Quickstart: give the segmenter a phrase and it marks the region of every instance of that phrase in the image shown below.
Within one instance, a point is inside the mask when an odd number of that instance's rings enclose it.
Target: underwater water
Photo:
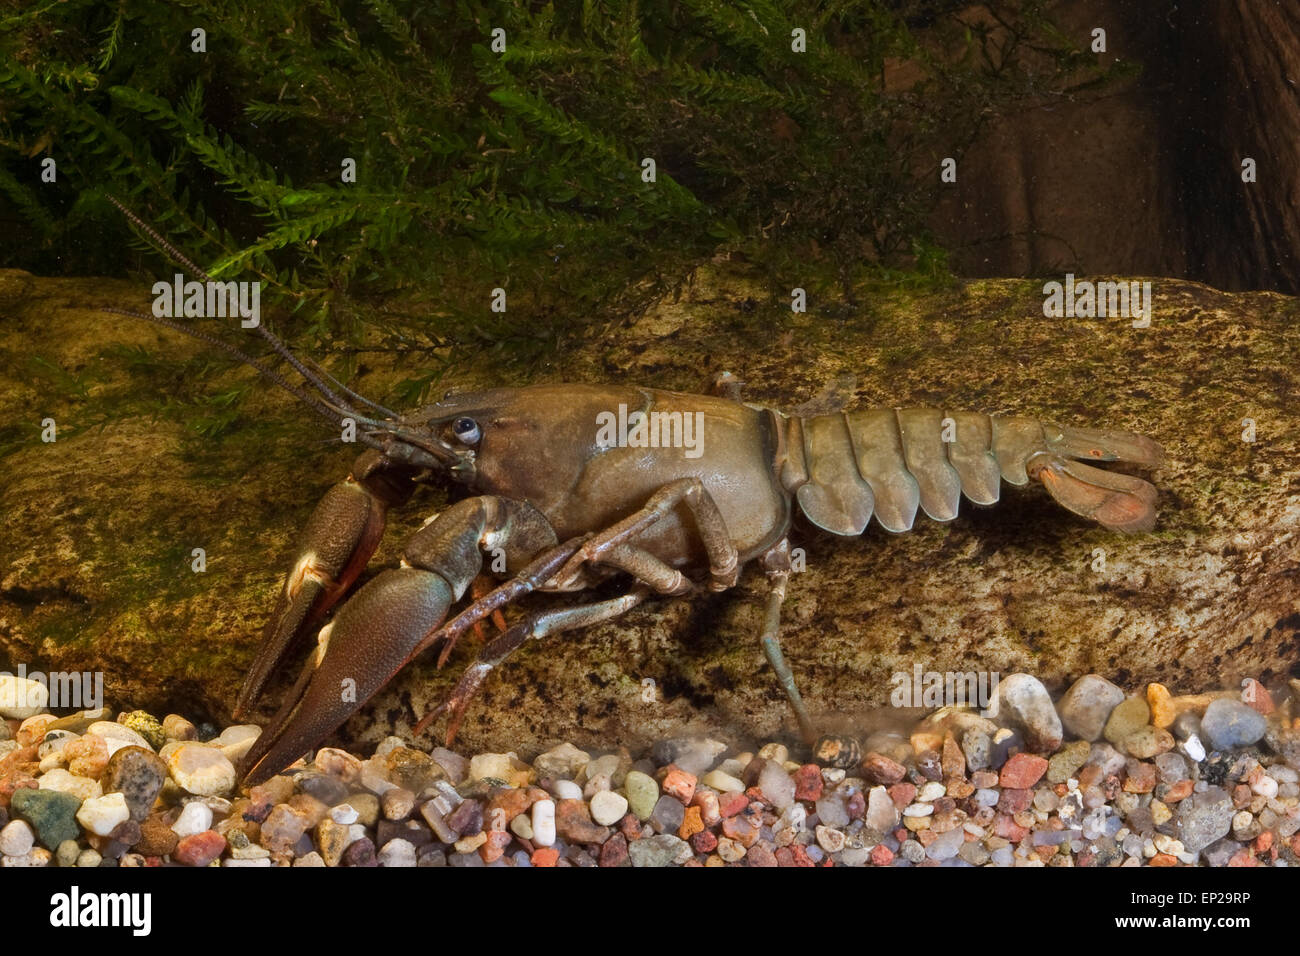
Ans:
[[[1004,29],[922,5],[865,1],[836,11],[746,4],[615,4],[625,17],[513,7],[502,42],[460,10],[441,34],[417,5],[345,4],[332,16],[275,6],[286,27],[242,53],[217,46],[224,80],[169,45],[155,76],[133,51],[61,73],[64,92],[43,107],[32,52],[46,22],[25,11],[0,87],[15,120],[0,189],[23,214],[0,259],[0,495],[0,867],[75,871],[169,868],[1152,868],[1291,867],[1300,862],[1300,329],[1292,221],[1280,216],[1289,153],[1273,139],[1197,154],[1187,102],[1153,78],[1173,55],[1160,28],[1102,2],[1052,5],[1072,46],[999,68],[971,64]],[[97,35],[181,17],[146,4],[137,25],[58,19]],[[50,904],[55,927],[100,919],[71,896]],[[1164,908],[1146,897],[1117,901],[1114,883],[1095,917]],[[1236,257],[1204,254],[1206,221],[1217,216]],[[808,67],[796,24],[824,13]],[[1236,920],[1250,900],[1227,895],[1204,913]],[[209,12],[211,39],[238,36],[228,13]],[[58,152],[71,129],[87,137],[85,153]],[[315,77],[311,95],[267,78]],[[1168,13],[1179,32],[1212,27]]]

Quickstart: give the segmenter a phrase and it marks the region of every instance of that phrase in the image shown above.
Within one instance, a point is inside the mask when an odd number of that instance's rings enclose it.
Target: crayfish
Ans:
[[[1020,486],[1037,479],[1064,508],[1119,532],[1149,531],[1155,522],[1156,488],[1139,478],[1084,463],[1122,461],[1153,469],[1163,460],[1160,445],[1139,434],[932,408],[878,408],[804,417],[743,403],[734,377],[719,375],[711,394],[697,395],[627,385],[553,384],[457,393],[404,416],[365,399],[294,357],[268,330],[258,329],[313,388],[312,394],[210,336],[199,336],[226,348],[336,424],[351,420],[364,450],[346,480],[329,489],[308,522],[255,660],[235,704],[236,715],[248,713],[299,640],[318,632],[318,645],[279,711],[244,760],[244,782],[253,785],[277,773],[327,737],[421,652],[437,646],[441,667],[464,632],[532,592],[583,592],[616,577],[628,583],[624,593],[608,599],[526,614],[488,641],[445,702],[419,722],[417,732],[445,712],[449,747],[477,689],[493,669],[524,643],[615,618],[654,595],[682,596],[700,587],[722,592],[734,586],[744,566],[757,560],[771,585],[759,641],[810,746],[818,737],[779,644],[780,617],[791,569],[789,535],[797,515],[832,535],[859,536],[873,516],[887,532],[909,531],[919,510],[938,522],[955,518],[962,495],[979,506],[997,503],[1002,480]],[[389,509],[407,502],[419,485],[450,482],[466,495],[408,537],[401,561],[348,594],[378,547]],[[489,568],[498,581],[448,620],[449,613]],[[204,274],[150,229],[126,213],[196,275]],[[185,326],[137,313],[127,313],[195,335]]]

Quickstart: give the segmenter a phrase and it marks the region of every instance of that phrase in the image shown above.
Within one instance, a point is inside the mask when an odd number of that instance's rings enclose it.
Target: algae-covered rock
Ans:
[[[893,536],[873,525],[859,538],[838,538],[795,525],[805,570],[791,577],[782,644],[813,716],[829,728],[887,706],[896,672],[1032,673],[1056,696],[1083,674],[1097,673],[1132,694],[1154,679],[1180,694],[1282,675],[1300,655],[1300,595],[1294,585],[1300,554],[1300,302],[1275,293],[1226,294],[1192,282],[1156,279],[1150,328],[1119,318],[1044,318],[1042,281],[978,280],[933,290],[860,290],[861,308],[850,314],[812,299],[808,313],[795,314],[734,262],[701,270],[681,300],[600,332],[531,373],[503,363],[493,348],[460,358],[441,388],[556,381],[627,382],[698,392],[709,374],[726,368],[744,381],[746,401],[809,412],[849,405],[934,405],[1141,431],[1164,444],[1168,463],[1151,477],[1159,490],[1159,519],[1151,534],[1118,535],[1065,512],[1039,487],[1004,487],[998,507],[970,507],[947,525],[920,518],[913,533]],[[139,309],[148,289],[138,283],[47,279],[0,270],[0,452],[6,473],[0,540],[0,659],[42,669],[103,671],[108,701],[118,708],[208,715],[225,723],[292,554],[294,538],[324,490],[347,474],[355,450],[293,401],[236,366],[190,382],[205,347],[158,328],[93,310],[99,303]],[[751,567],[731,593],[647,602],[620,620],[526,645],[492,672],[462,725],[459,750],[538,752],[565,740],[587,750],[696,733],[790,739],[796,729],[758,643],[766,581]],[[429,658],[416,661],[342,730],[338,740],[378,742],[393,732],[427,750],[442,728],[412,739],[414,721],[442,700],[479,647],[467,637],[441,672]],[[440,357],[375,350],[349,385],[378,400],[394,401],[394,387]],[[446,504],[443,494],[423,491],[392,515],[374,567],[395,565],[403,538]],[[236,415],[213,424],[205,399],[248,388]],[[254,716],[264,723],[300,666],[297,658]],[[536,594],[524,602],[533,609],[564,600]],[[42,441],[43,421],[57,422],[57,441]]]

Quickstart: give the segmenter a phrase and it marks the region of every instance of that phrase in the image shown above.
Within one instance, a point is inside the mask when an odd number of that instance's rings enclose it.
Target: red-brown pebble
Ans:
[[[915,800],[917,789],[915,785],[910,783],[898,783],[889,787],[887,791],[896,808],[902,810]]]
[[[706,789],[698,789],[691,800],[691,805],[700,808],[702,821],[706,827],[716,826],[721,820],[721,815],[718,796],[716,792]]]
[[[580,799],[566,799],[557,801],[555,815],[556,831],[570,843],[603,843],[610,835],[609,828],[596,824],[591,820],[586,802]]]
[[[1155,789],[1156,781],[1156,769],[1153,764],[1142,762],[1132,762],[1129,767],[1123,786],[1124,791],[1132,793],[1148,793]]]
[[[693,835],[690,840],[692,848],[698,853],[709,854],[717,847],[718,841],[716,835],[712,832],[708,830],[704,830]]]
[[[871,850],[870,857],[873,864],[877,866],[887,866],[892,863],[894,856],[893,852],[889,848],[883,844],[878,844]]]
[[[802,801],[815,801],[820,799],[823,791],[824,783],[820,767],[814,764],[804,764],[792,775],[795,783],[795,799]]]
[[[719,795],[719,812],[723,818],[732,817],[744,810],[750,801],[744,794],[733,792],[727,792]]]
[[[1002,788],[1025,789],[1032,787],[1045,773],[1048,767],[1048,761],[1043,757],[1026,753],[1019,753],[1010,757],[1003,766],[1000,773],[1000,784]]]
[[[639,821],[633,813],[627,813],[618,824],[619,831],[628,842],[636,841],[642,837],[642,827]]]
[[[1244,682],[1242,692],[1242,701],[1259,713],[1266,716],[1272,713],[1275,708],[1275,704],[1266,688],[1257,680],[1250,678]]]
[[[226,840],[214,830],[207,830],[181,839],[172,854],[174,860],[184,865],[198,867],[206,866],[218,858],[226,847]]]
[[[996,835],[1015,843],[1021,842],[1027,834],[1027,829],[1016,823],[1012,816],[1000,812],[996,817],[994,823],[994,831]]]
[[[598,863],[599,867],[615,867],[630,866],[628,843],[627,839],[620,833],[616,833],[607,840],[602,846],[599,854]]]
[[[535,867],[554,867],[559,859],[559,851],[553,847],[546,847],[535,850],[532,854],[530,860],[531,864]]]
[[[689,804],[694,795],[697,783],[697,777],[671,765],[661,784],[661,791],[676,798],[685,805]]]
[[[488,830],[486,843],[479,847],[479,854],[485,863],[491,863],[501,858],[504,854],[505,849],[512,840],[513,835],[507,831],[495,830]]]
[[[376,851],[373,843],[368,837],[364,837],[355,841],[346,848],[343,855],[343,865],[351,867],[377,867],[378,863]]]
[[[723,835],[735,840],[747,848],[753,846],[759,837],[759,829],[751,824],[748,820],[743,817],[736,816],[725,818],[722,824]]]
[[[884,755],[874,752],[867,754],[862,763],[861,770],[863,777],[871,783],[890,786],[901,781],[906,774],[906,768],[896,761]]]
[[[775,867],[779,865],[775,855],[772,850],[767,844],[760,842],[749,848],[745,858],[746,865],[752,867]]]

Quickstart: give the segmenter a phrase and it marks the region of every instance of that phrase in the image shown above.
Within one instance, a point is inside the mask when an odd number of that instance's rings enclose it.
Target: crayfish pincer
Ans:
[[[263,781],[321,742],[423,650],[438,646],[440,667],[463,632],[531,592],[580,592],[616,576],[628,583],[625,592],[613,598],[525,614],[488,642],[445,703],[421,720],[417,730],[445,711],[449,746],[472,698],[491,670],[529,638],[542,638],[620,616],[649,596],[680,596],[702,586],[718,592],[733,587],[744,565],[757,560],[771,584],[760,642],[810,746],[817,736],[778,644],[780,614],[790,572],[789,534],[796,514],[834,535],[859,535],[873,516],[888,532],[910,531],[919,508],[938,522],[955,518],[962,495],[980,506],[998,502],[1001,482],[1023,485],[1036,478],[1064,508],[1123,533],[1150,530],[1155,520],[1156,489],[1142,479],[1084,463],[1123,461],[1150,468],[1161,464],[1161,447],[1142,435],[933,408],[867,409],[803,418],[739,402],[731,382],[722,382],[712,395],[698,395],[629,386],[546,385],[455,394],[412,414],[361,415],[331,391],[318,404],[358,419],[368,446],[345,481],[330,490],[312,515],[236,707],[246,714],[297,640],[319,629],[319,644],[289,697],[245,760],[245,782]],[[419,483],[449,481],[468,494],[407,538],[400,566],[382,571],[348,598],[348,591],[377,548],[388,508],[404,503]],[[480,586],[488,564],[495,565],[496,586]],[[474,586],[466,607],[446,618]]]

